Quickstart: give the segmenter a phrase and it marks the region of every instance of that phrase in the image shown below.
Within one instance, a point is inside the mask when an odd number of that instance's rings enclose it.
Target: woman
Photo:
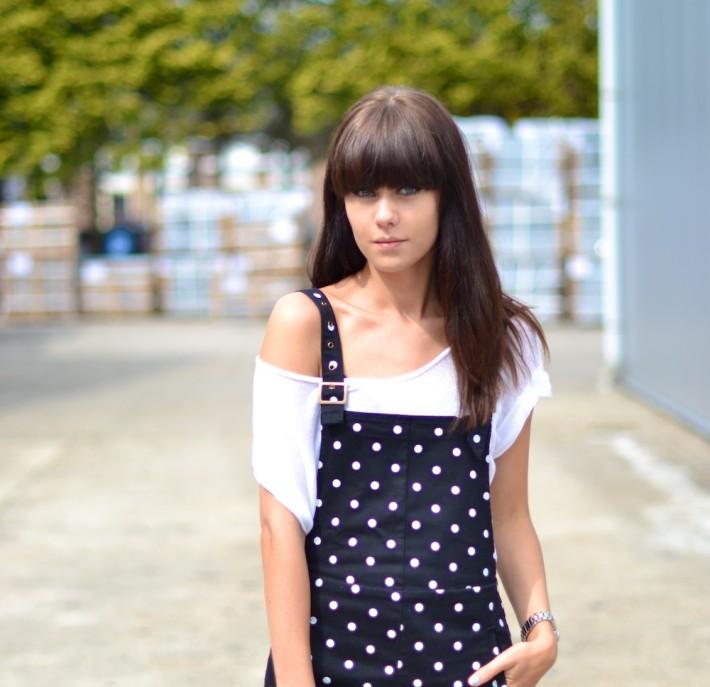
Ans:
[[[527,476],[532,410],[539,396],[551,395],[543,358],[549,354],[542,327],[527,307],[503,293],[483,224],[465,145],[457,127],[443,105],[426,93],[405,87],[385,87],[366,95],[348,111],[332,139],[324,183],[324,225],[314,248],[308,274],[314,287],[282,296],[272,311],[255,367],[252,462],[259,487],[265,593],[271,644],[265,685],[308,687],[325,684],[343,687],[478,685],[533,687],[556,660],[557,636],[549,606],[542,554],[528,511]],[[526,640],[513,645],[496,584],[499,573]]]

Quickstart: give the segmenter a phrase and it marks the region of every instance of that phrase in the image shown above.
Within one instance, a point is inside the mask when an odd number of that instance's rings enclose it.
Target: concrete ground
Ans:
[[[260,687],[268,644],[261,589],[256,492],[249,465],[251,374],[263,327],[259,322],[137,320],[0,328],[0,686],[13,687]],[[542,682],[546,687],[642,687],[710,684],[710,444],[644,404],[600,384],[600,333],[549,325],[553,396],[536,406],[531,454],[531,503],[545,553],[551,599],[562,633],[558,663]]]

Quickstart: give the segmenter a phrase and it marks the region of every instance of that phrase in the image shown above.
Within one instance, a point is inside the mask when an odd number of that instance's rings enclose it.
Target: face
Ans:
[[[347,194],[344,199],[345,209],[357,245],[372,268],[387,272],[401,271],[429,259],[438,233],[438,207],[439,193],[435,190],[424,190],[406,186],[397,188],[384,187],[372,190],[363,190]]]

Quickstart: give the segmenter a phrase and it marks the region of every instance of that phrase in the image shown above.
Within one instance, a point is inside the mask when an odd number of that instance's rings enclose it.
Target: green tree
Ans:
[[[497,114],[511,121],[523,116],[595,116],[597,111],[597,63],[596,2],[592,0],[481,0],[472,3],[455,0],[385,0],[375,1],[333,0],[326,2],[280,3],[269,44],[273,46],[272,75],[277,75],[281,63],[281,85],[288,94],[292,133],[321,141],[349,105],[366,92],[384,83],[401,83],[423,88],[438,96],[456,115]]]

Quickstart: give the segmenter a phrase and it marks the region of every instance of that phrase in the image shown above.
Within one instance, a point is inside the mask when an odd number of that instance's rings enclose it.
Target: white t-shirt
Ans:
[[[256,355],[253,379],[252,436],[252,468],[256,480],[295,515],[306,535],[312,527],[315,510],[317,462],[320,450],[320,413],[319,390],[321,378],[299,374],[269,364]],[[395,414],[457,416],[459,411],[458,388],[451,350],[447,348],[422,367],[400,375],[383,378],[346,376],[348,395],[345,410]],[[526,369],[521,370],[518,386],[507,383],[503,394],[499,397],[492,419],[490,446],[489,480],[494,479],[495,461],[511,447],[538,398],[552,396],[549,376],[543,365],[542,349],[538,337],[530,335],[526,338],[533,343],[523,346]]]

